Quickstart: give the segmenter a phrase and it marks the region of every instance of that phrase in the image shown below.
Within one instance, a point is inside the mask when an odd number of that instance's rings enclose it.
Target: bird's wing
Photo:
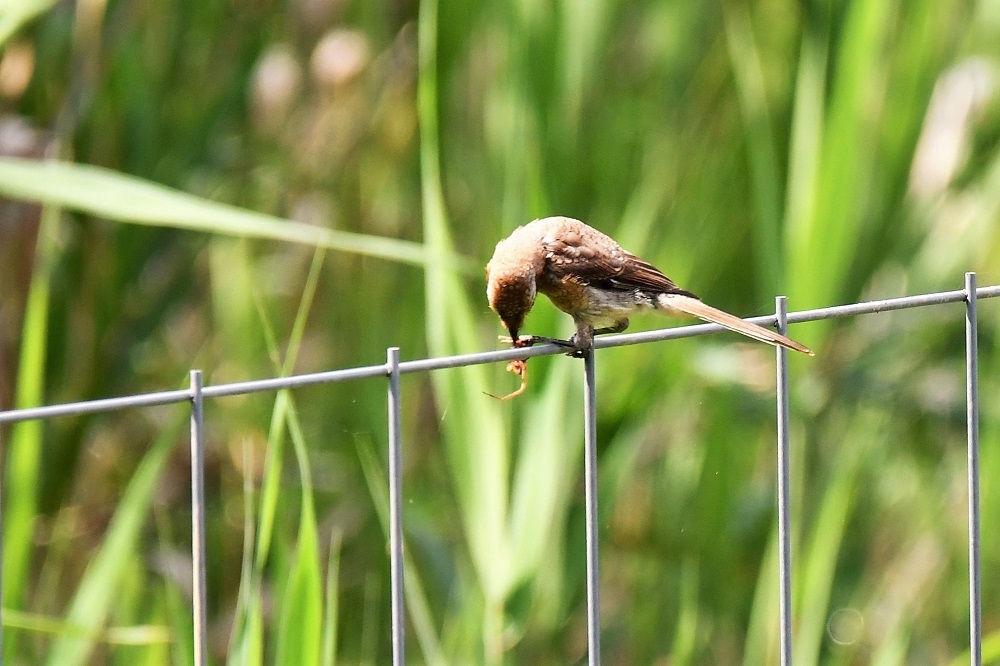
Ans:
[[[660,293],[675,293],[697,298],[694,294],[680,288],[660,271],[649,263],[624,250],[615,242],[603,234],[598,237],[587,237],[583,234],[570,233],[544,241],[546,268],[555,279],[611,290],[628,291],[639,290]]]
[[[626,252],[626,259],[619,274],[608,278],[605,282],[598,286],[629,291],[637,289],[662,293],[679,294],[697,298],[694,294],[680,288],[671,280],[655,267],[646,261]]]

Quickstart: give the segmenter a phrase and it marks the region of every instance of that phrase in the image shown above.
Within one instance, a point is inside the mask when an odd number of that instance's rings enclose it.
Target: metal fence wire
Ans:
[[[194,665],[204,666],[207,662],[205,514],[204,510],[204,436],[203,403],[208,399],[311,385],[382,377],[389,379],[387,396],[390,530],[391,628],[394,666],[405,664],[405,627],[401,493],[402,448],[400,375],[565,353],[562,348],[549,344],[526,349],[514,349],[400,362],[398,348],[388,348],[386,364],[203,387],[201,370],[191,370],[190,388],[0,412],[0,424],[185,402],[191,403],[191,471]],[[1000,285],[977,288],[975,272],[966,273],[964,289],[787,313],[785,297],[776,298],[776,314],[748,320],[761,325],[774,325],[784,334],[789,324],[961,302],[965,302],[968,472],[968,519],[970,650],[972,666],[981,666],[982,660],[979,488],[977,299],[1000,297]],[[588,664],[600,664],[599,580],[597,506],[597,431],[596,350],[708,334],[723,329],[713,323],[596,338],[594,349],[584,355],[585,485]],[[779,546],[779,578],[780,664],[787,666],[792,662],[789,445],[789,395],[787,349],[776,348],[777,455],[777,495]],[[2,657],[2,626],[0,622],[0,661]],[[2,507],[0,503],[0,525],[2,529]]]

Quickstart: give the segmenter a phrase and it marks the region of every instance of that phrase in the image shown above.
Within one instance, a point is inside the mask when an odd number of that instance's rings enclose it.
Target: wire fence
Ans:
[[[403,563],[401,394],[400,375],[566,353],[563,347],[547,344],[525,349],[513,349],[400,362],[398,348],[388,348],[386,364],[209,386],[203,386],[201,370],[190,371],[190,388],[104,399],[4,411],[0,411],[0,424],[187,402],[191,403],[191,471],[193,598],[194,665],[205,666],[207,660],[205,507],[204,488],[204,430],[203,407],[205,399],[256,393],[303,386],[387,377],[388,460],[392,654],[394,666],[405,664],[405,619]],[[1000,285],[977,288],[975,273],[966,273],[964,289],[788,313],[785,297],[776,298],[776,314],[748,319],[756,324],[776,326],[783,335],[790,324],[954,303],[965,302],[968,473],[970,664],[980,666],[982,661],[979,475],[979,421],[977,299],[1000,297]],[[597,431],[596,350],[607,348],[703,335],[723,330],[719,325],[705,324],[596,338],[593,349],[584,354],[584,448],[588,664],[600,665],[599,580],[597,502]],[[790,666],[792,653],[789,434],[789,395],[787,349],[776,348],[777,457],[777,495],[779,547],[779,590],[780,664]],[[2,619],[0,615],[0,662],[2,666]],[[0,487],[0,530],[2,526],[2,491]]]

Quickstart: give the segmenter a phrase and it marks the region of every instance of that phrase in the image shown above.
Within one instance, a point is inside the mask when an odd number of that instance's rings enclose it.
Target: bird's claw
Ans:
[[[593,335],[586,337],[585,342],[581,341],[579,333],[575,333],[568,342],[573,349],[572,351],[567,353],[568,356],[581,359],[585,357],[587,352],[593,348]]]
[[[571,339],[567,340],[533,335],[520,336],[516,341],[511,336],[498,336],[501,343],[510,345],[515,348],[526,348],[531,347],[537,344],[552,344],[570,349],[565,355],[575,358],[584,358],[588,348],[581,348],[577,343],[575,334]]]
[[[553,344],[564,347],[573,348],[576,346],[572,340],[566,340],[534,335],[520,336],[515,340],[509,336],[498,336],[501,343],[510,345],[516,348],[525,348],[534,346],[536,344]]]

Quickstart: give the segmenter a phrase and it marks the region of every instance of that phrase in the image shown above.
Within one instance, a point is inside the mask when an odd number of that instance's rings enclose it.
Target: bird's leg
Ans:
[[[626,318],[615,322],[613,326],[596,329],[592,334],[596,335],[613,334],[622,332],[628,328],[630,322],[628,318]]]

